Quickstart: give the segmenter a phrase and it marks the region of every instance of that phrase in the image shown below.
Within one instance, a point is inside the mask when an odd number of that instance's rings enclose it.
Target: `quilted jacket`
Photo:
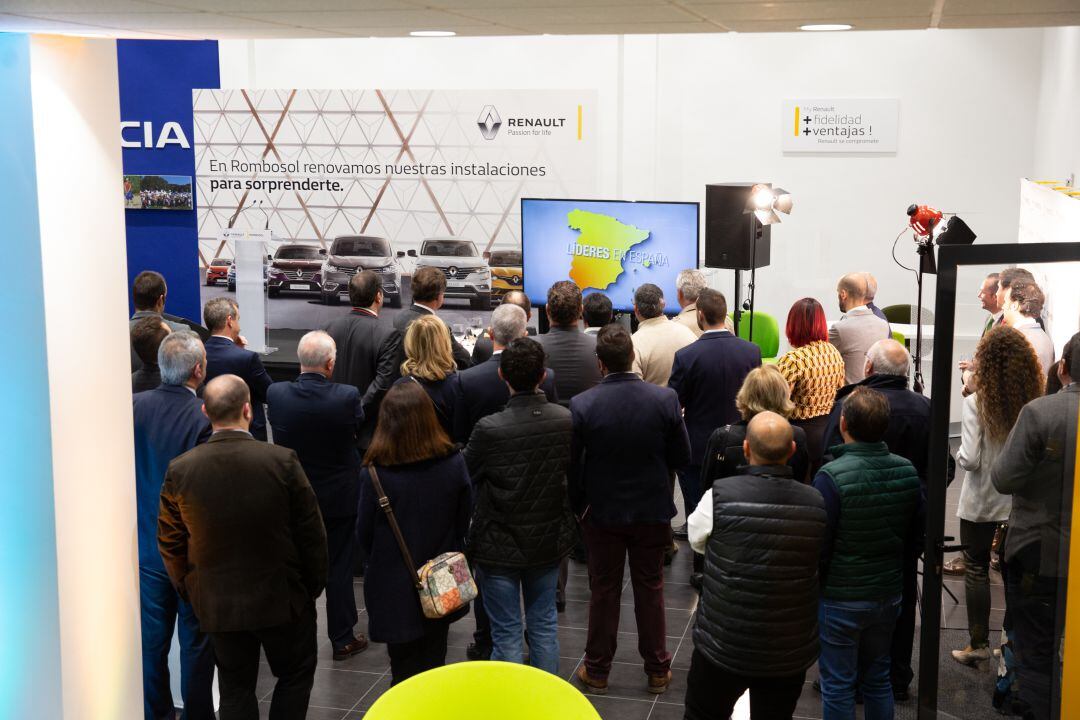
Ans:
[[[505,410],[482,418],[476,425],[464,454],[474,486],[477,503],[467,541],[468,556],[475,563],[515,568],[539,567],[554,564],[569,553],[576,539],[576,525],[567,496],[566,471],[570,461],[571,412],[560,405],[549,403],[543,393],[512,395]]]

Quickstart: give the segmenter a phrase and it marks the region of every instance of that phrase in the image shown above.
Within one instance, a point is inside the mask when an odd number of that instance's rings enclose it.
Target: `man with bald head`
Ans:
[[[477,339],[473,349],[471,358],[474,367],[490,359],[494,351],[494,347],[492,339],[492,330],[489,326]],[[535,335],[535,329],[527,325],[531,320],[532,303],[525,293],[519,290],[508,291],[502,298],[501,305],[516,305],[524,311],[526,316],[526,333],[530,336]]]
[[[359,474],[362,464],[356,442],[365,417],[360,392],[354,385],[331,382],[336,362],[336,346],[332,337],[324,331],[312,331],[302,336],[298,349],[301,373],[295,381],[274,383],[266,392],[274,443],[295,451],[317,497],[327,538],[329,565],[326,587],[327,628],[334,660],[343,660],[366,649],[369,644],[363,634],[354,632],[358,617],[352,581],[355,544],[353,540],[358,503]]]
[[[211,439],[173,460],[166,473],[161,493],[158,523],[158,547],[170,579],[180,595],[193,606],[202,631],[210,634],[218,671],[221,719],[259,717],[257,686],[261,648],[277,681],[270,710],[270,717],[305,717],[317,660],[315,600],[326,585],[327,544],[316,498],[294,450],[254,440],[248,429],[253,417],[249,387],[237,375],[225,374],[214,378],[204,389],[203,411],[212,425]]]
[[[910,370],[910,354],[900,342],[890,339],[876,342],[868,350],[864,364],[865,379],[856,384],[846,386],[839,391],[825,431],[826,460],[832,459],[832,449],[844,443],[840,421],[844,400],[860,388],[868,388],[881,393],[887,401],[890,409],[887,427],[883,439],[889,451],[912,462],[925,491],[929,454],[930,400],[908,389],[908,377]],[[909,553],[904,559],[903,603],[893,636],[891,677],[896,697],[903,698],[914,675],[911,663],[915,626],[915,612],[917,601],[917,558],[921,543],[917,542],[912,546],[914,554]]]
[[[877,341],[892,336],[887,320],[876,316],[867,305],[868,290],[866,273],[849,273],[841,278],[837,287],[837,292],[839,308],[844,314],[840,320],[832,325],[829,331],[829,341],[839,350],[845,361],[845,383],[852,384],[861,381],[865,376],[863,369],[867,349]]]
[[[688,521],[691,548],[705,555],[704,579],[697,620],[693,633],[694,646],[685,699],[686,717],[695,720],[727,720],[742,693],[749,688],[754,717],[791,717],[802,690],[806,671],[818,659],[818,631],[819,561],[824,542],[827,517],[821,493],[795,479],[787,462],[795,450],[792,427],[784,417],[768,411],[757,414],[748,424],[743,450],[748,462],[742,475],[726,478],[707,491]],[[746,603],[747,597],[766,598],[768,602]]]
[[[867,286],[866,299],[865,297],[867,307],[879,318],[888,322],[887,318],[882,310],[874,302],[878,288],[878,284],[876,278],[870,272],[864,272],[863,275]]]

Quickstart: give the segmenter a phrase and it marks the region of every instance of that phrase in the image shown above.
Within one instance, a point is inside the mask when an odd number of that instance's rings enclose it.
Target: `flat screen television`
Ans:
[[[663,289],[666,305],[665,312],[673,314],[680,310],[676,300],[675,279],[680,270],[698,267],[699,237],[699,204],[695,202],[652,202],[523,198],[521,202],[522,244],[524,290],[533,305],[545,304],[548,289],[554,282],[569,279],[575,281],[586,295],[596,291],[606,293],[617,311],[631,311],[635,289],[648,282]]]

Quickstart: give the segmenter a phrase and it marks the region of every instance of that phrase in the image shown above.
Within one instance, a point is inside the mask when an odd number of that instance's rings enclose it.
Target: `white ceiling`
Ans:
[[[780,32],[797,30],[800,25],[812,23],[847,23],[859,30],[1026,27],[1080,25],[1080,0],[777,0],[773,2],[749,2],[738,0],[0,0],[0,31],[46,32],[130,37],[239,38],[398,37],[415,30],[451,30],[462,36],[561,34],[632,34],[724,32]]]

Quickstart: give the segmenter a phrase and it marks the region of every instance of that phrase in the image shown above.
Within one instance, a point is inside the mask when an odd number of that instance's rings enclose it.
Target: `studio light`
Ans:
[[[768,225],[780,223],[781,219],[776,211],[790,215],[793,205],[792,195],[785,190],[778,188],[772,188],[765,184],[756,184],[752,189],[744,212],[752,212],[762,225]]]

